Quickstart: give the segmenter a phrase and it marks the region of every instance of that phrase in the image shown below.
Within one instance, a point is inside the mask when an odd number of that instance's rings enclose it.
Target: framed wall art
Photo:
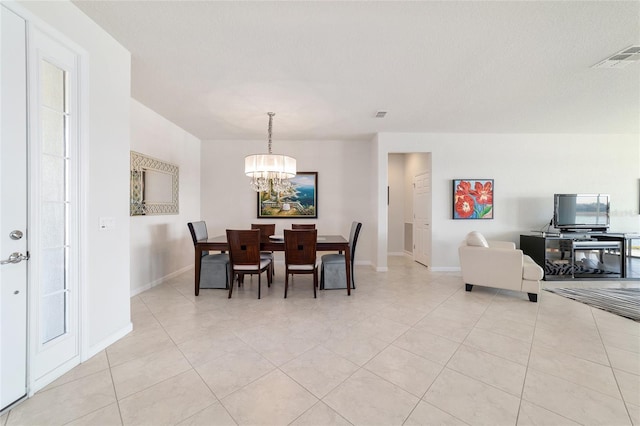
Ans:
[[[494,179],[453,179],[453,219],[494,219],[494,204],[493,200],[494,192]]]
[[[291,184],[291,188],[281,191],[277,191],[272,188],[270,190],[258,192],[257,197],[257,218],[317,218],[318,206],[317,192],[318,188],[318,172],[297,172],[296,176],[290,180]]]

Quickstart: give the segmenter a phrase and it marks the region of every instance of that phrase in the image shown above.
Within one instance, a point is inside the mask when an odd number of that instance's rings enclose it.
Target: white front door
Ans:
[[[27,394],[27,261],[23,259],[27,254],[28,246],[27,217],[27,125],[26,54],[25,21],[13,12],[0,5],[1,74],[0,93],[0,256],[2,263],[0,267],[0,411]]]
[[[413,187],[414,231],[414,261],[429,267],[431,261],[431,231],[430,227],[431,217],[431,188],[430,173],[426,172],[418,175],[414,177]]]
[[[79,363],[79,201],[78,178],[79,153],[78,94],[79,55],[62,43],[59,36],[52,37],[23,16],[19,5],[5,4],[0,6],[1,63],[0,114],[0,280],[0,410],[26,395],[30,395]]]

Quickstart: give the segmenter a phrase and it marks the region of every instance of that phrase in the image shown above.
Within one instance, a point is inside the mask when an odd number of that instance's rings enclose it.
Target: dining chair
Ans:
[[[292,224],[291,227],[292,230],[311,229],[316,229],[315,226],[315,224]],[[293,277],[292,275],[292,279],[293,281]]]
[[[238,274],[238,282],[240,283],[245,274],[252,275],[258,275],[258,299],[261,299],[261,276],[262,272],[266,272],[268,285],[270,287],[272,279],[271,272],[271,267],[272,261],[268,259],[261,259],[260,250],[261,233],[259,229],[251,230],[226,230],[227,240],[229,249],[232,277]],[[233,277],[229,284],[229,293],[228,298],[232,298],[233,284]]]
[[[259,229],[261,237],[261,243],[270,242],[269,237],[275,234],[276,224],[251,224],[251,229]],[[273,251],[261,251],[260,254],[262,259],[268,259],[272,261],[271,268],[271,273],[273,277],[275,273],[274,254]]]
[[[207,251],[203,251],[200,260],[201,269],[199,283],[199,288],[225,289],[228,288],[229,278],[231,275],[231,268],[228,254],[224,253],[211,254]],[[205,220],[196,222],[190,222],[187,224],[193,241],[194,247],[198,241],[208,240],[208,234]]]
[[[346,289],[346,277],[345,254],[333,254],[326,254],[321,257],[321,268],[320,289]],[[355,290],[354,267],[354,263],[356,246],[362,223],[354,221],[352,224],[349,238],[350,256],[351,288]]]
[[[292,224],[291,227],[292,230],[301,229],[316,229],[316,228],[315,224]]]
[[[289,274],[313,274],[313,284],[314,298],[317,298],[316,289],[318,282],[317,245],[317,230],[313,229],[293,230],[284,229],[285,275],[285,285],[284,298],[287,298],[289,278]]]

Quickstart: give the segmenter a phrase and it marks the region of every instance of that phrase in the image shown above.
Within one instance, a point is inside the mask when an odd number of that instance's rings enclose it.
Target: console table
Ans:
[[[565,233],[558,234],[520,235],[520,248],[536,262],[543,267],[545,280],[554,279],[591,278],[627,278],[626,266],[627,246],[632,238],[637,238],[636,234],[598,233],[580,234]]]

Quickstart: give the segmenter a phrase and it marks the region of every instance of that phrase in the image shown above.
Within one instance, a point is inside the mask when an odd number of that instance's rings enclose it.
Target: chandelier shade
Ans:
[[[254,154],[245,157],[245,175],[252,178],[269,178],[290,179],[296,175],[296,159],[285,155],[273,154]]]
[[[271,150],[272,140],[272,121],[275,113],[269,111],[268,144],[268,154],[254,154],[245,157],[245,175],[251,179],[250,184],[251,188],[256,191],[265,191],[271,189],[281,191],[291,187],[290,179],[296,176],[296,159],[289,156],[277,154],[273,154]]]

